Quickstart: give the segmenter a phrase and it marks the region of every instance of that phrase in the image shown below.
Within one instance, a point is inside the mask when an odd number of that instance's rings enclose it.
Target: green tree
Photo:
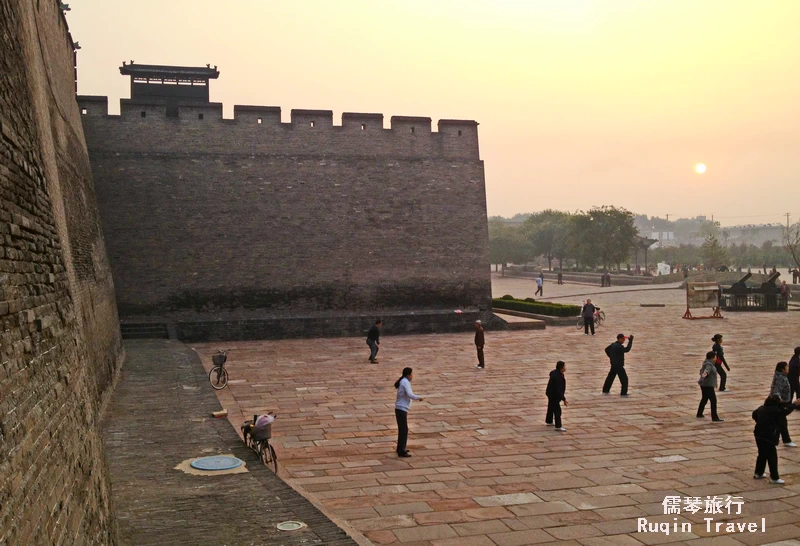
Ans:
[[[631,212],[623,208],[617,208],[613,206],[594,207],[587,213],[590,227],[585,235],[590,242],[597,261],[602,262],[604,269],[608,269],[608,264],[619,264],[629,256],[637,231],[634,225],[634,217]]]
[[[548,209],[541,212],[536,213],[527,218],[522,226],[523,232],[530,243],[531,253],[535,256],[542,256],[548,261],[548,269],[552,271],[552,260],[557,257],[562,264],[568,248],[567,243],[569,227],[569,213]]]
[[[730,258],[727,247],[721,246],[716,236],[710,235],[705,237],[705,241],[701,247],[701,255],[705,269],[716,270],[721,266],[730,264]]]
[[[576,260],[576,266],[581,265],[593,267],[597,261],[597,254],[594,248],[594,237],[592,233],[593,224],[589,214],[582,212],[577,212],[569,217],[566,243],[567,253]]]
[[[489,222],[489,240],[490,260],[493,265],[501,264],[503,276],[504,271],[508,263],[526,263],[530,256],[530,251],[527,242],[523,236],[519,227],[506,225],[499,222]]]

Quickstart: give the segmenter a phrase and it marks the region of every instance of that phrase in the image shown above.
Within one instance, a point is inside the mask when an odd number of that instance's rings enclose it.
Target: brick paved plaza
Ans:
[[[282,477],[339,522],[351,527],[376,544],[486,546],[541,544],[619,545],[688,542],[692,544],[796,544],[800,533],[800,449],[779,447],[780,468],[787,485],[777,486],[752,479],[756,451],[750,415],[768,393],[776,361],[788,359],[794,346],[800,344],[800,313],[728,314],[724,320],[685,321],[684,291],[598,287],[545,284],[546,299],[579,303],[586,292],[607,312],[607,322],[593,339],[572,327],[549,327],[544,331],[487,332],[487,370],[477,370],[471,334],[383,337],[377,366],[367,363],[368,349],[362,338],[233,343],[228,366],[233,381],[218,395],[236,428],[247,416],[272,409],[280,415],[274,430]],[[767,534],[706,533],[703,513],[679,515],[677,522],[693,521],[692,534],[637,533],[636,517],[648,517],[649,522],[673,522],[661,503],[666,496],[696,497],[738,495],[745,499],[741,516],[715,515],[715,521],[767,521]],[[700,395],[695,379],[715,332],[725,334],[730,392],[719,396],[720,425],[694,418]],[[411,459],[395,456],[394,383],[404,365],[415,368],[414,390],[426,399],[413,405],[409,414]],[[620,398],[618,382],[607,397],[599,392],[609,365],[602,349],[620,332],[637,335],[627,361],[631,398]],[[565,434],[544,425],[546,377],[558,358],[567,361],[567,407],[563,413]],[[531,280],[494,278],[494,295],[531,296],[536,288]],[[195,345],[207,365],[214,345]],[[799,413],[789,417],[791,431],[800,439]],[[679,455],[678,462],[657,462],[656,458]],[[664,308],[640,307],[640,303],[665,303]]]

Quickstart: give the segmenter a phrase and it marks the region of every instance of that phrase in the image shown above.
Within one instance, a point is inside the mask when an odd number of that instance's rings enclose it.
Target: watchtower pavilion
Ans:
[[[121,74],[131,76],[131,98],[129,102],[135,104],[167,104],[167,117],[178,117],[178,105],[191,105],[206,104],[210,103],[209,92],[209,83],[211,79],[217,79],[220,74],[216,66],[196,67],[167,66],[159,65],[137,65],[132,60],[130,64],[124,63],[119,69]]]

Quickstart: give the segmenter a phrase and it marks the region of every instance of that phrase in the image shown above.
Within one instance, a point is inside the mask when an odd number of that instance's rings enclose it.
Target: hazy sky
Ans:
[[[679,216],[712,215],[724,224],[785,222],[784,212],[800,221],[800,0],[290,0],[130,0],[71,0],[68,19],[74,39],[82,45],[78,58],[79,94],[109,95],[113,114],[118,112],[118,98],[129,96],[129,78],[118,75],[123,59],[143,64],[218,65],[221,76],[211,84],[211,100],[224,103],[225,117],[232,117],[233,104],[281,106],[285,122],[292,108],[333,109],[335,125],[344,111],[384,113],[387,127],[391,115],[418,115],[439,118],[477,119],[484,162],[489,215],[507,215],[550,208],[574,210],[611,203],[642,214]],[[709,167],[703,176],[693,172],[698,161]]]

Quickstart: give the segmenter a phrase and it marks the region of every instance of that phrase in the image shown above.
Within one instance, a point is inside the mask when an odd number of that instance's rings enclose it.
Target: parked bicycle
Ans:
[[[274,449],[269,442],[271,435],[272,424],[278,416],[272,413],[260,416],[254,415],[252,420],[245,421],[241,428],[245,444],[256,452],[264,465],[270,468],[276,475],[278,471],[278,459]]]
[[[605,318],[605,312],[601,311],[599,307],[595,307],[594,320],[595,327],[599,327],[604,322]],[[579,330],[584,329],[584,320],[583,316],[579,316],[577,321],[576,328]]]
[[[225,388],[228,383],[228,372],[225,367],[225,363],[227,360],[227,355],[228,349],[224,350],[219,350],[218,353],[212,356],[212,360],[213,366],[209,373],[209,380],[212,386],[216,390],[220,390]]]

